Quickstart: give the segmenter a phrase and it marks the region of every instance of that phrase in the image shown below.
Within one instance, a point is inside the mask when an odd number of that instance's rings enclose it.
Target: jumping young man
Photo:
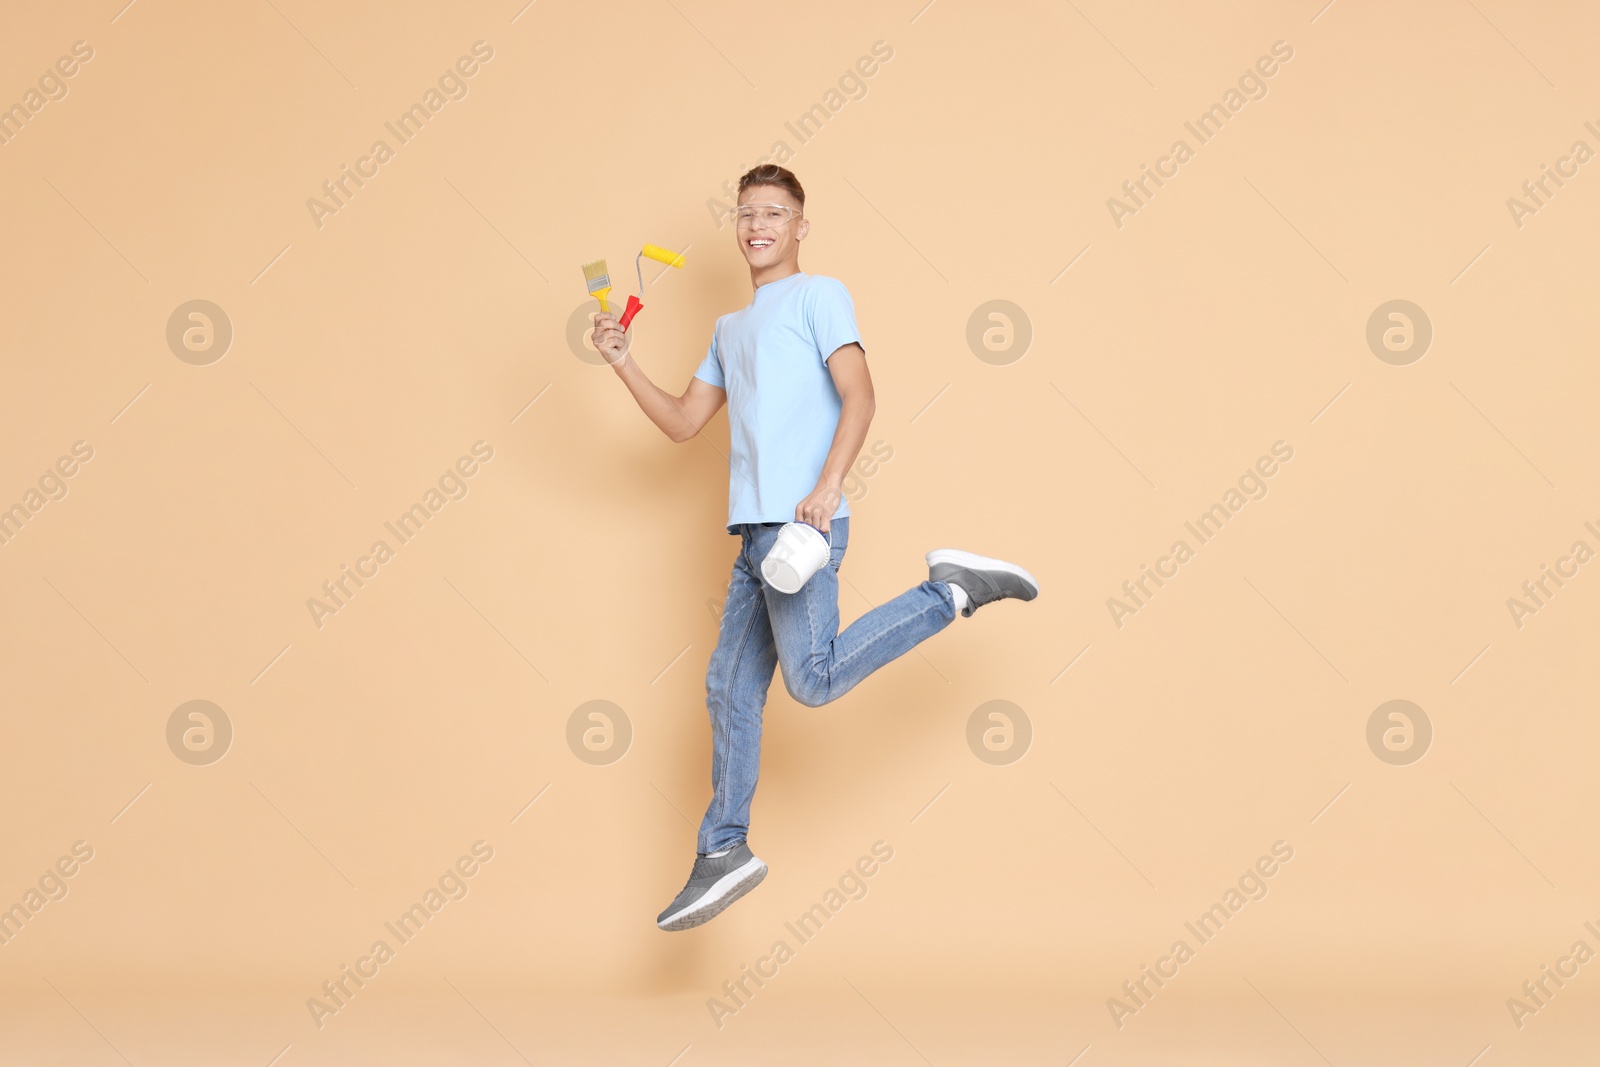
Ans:
[[[647,416],[675,443],[692,440],[727,401],[730,427],[728,533],[741,538],[705,683],[713,740],[712,797],[699,829],[696,859],[686,886],[656,919],[661,930],[685,930],[705,923],[759,884],[768,870],[747,844],[750,810],[757,782],[764,706],[775,668],[780,668],[788,694],[810,708],[838,699],[877,669],[980,606],[1005,598],[1033,600],[1040,591],[1034,577],[1017,565],[951,548],[927,552],[928,579],[863,615],[839,633],[838,571],[849,542],[849,504],[842,494],[843,480],[861,449],[875,410],[874,392],[849,293],[840,280],[801,272],[798,251],[809,230],[804,192],[794,173],[769,163],[743,174],[732,218],[739,248],[749,267],[754,296],[746,307],[718,318],[708,352],[682,395],[673,396],[655,385],[629,354],[629,338],[612,313],[596,313],[593,341]],[[783,594],[764,581],[759,566],[790,520],[822,530],[831,546],[828,560],[795,594]]]

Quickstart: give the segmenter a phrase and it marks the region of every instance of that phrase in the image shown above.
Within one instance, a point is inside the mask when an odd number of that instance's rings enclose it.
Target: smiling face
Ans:
[[[799,214],[802,206],[786,189],[770,185],[752,185],[739,194],[739,207],[751,206],[755,207],[753,219],[736,223],[735,230],[736,239],[758,285],[769,278],[773,280],[798,271],[799,244],[809,230],[809,221]],[[778,205],[792,210],[785,212],[762,210],[762,205]]]

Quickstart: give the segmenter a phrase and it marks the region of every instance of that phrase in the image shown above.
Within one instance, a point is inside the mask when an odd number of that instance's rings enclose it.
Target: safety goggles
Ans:
[[[737,206],[729,211],[728,218],[741,228],[753,228],[759,223],[774,229],[780,228],[801,214],[801,210],[791,206],[773,203],[750,203]]]

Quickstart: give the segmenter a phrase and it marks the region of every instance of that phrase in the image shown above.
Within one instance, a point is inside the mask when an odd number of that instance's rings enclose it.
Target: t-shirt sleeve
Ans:
[[[712,339],[707,353],[694,376],[718,388],[725,388],[725,378],[717,347],[716,332],[714,328]]]
[[[820,357],[824,362],[842,346],[861,340],[855,317],[852,299],[846,286],[837,280],[829,278],[814,286],[808,304],[809,323]]]

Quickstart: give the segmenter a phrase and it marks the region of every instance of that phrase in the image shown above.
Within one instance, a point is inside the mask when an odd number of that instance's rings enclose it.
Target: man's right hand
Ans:
[[[616,314],[608,311],[596,312],[593,319],[595,327],[591,335],[591,342],[610,366],[617,367],[627,357],[629,344],[626,332],[619,324]]]

